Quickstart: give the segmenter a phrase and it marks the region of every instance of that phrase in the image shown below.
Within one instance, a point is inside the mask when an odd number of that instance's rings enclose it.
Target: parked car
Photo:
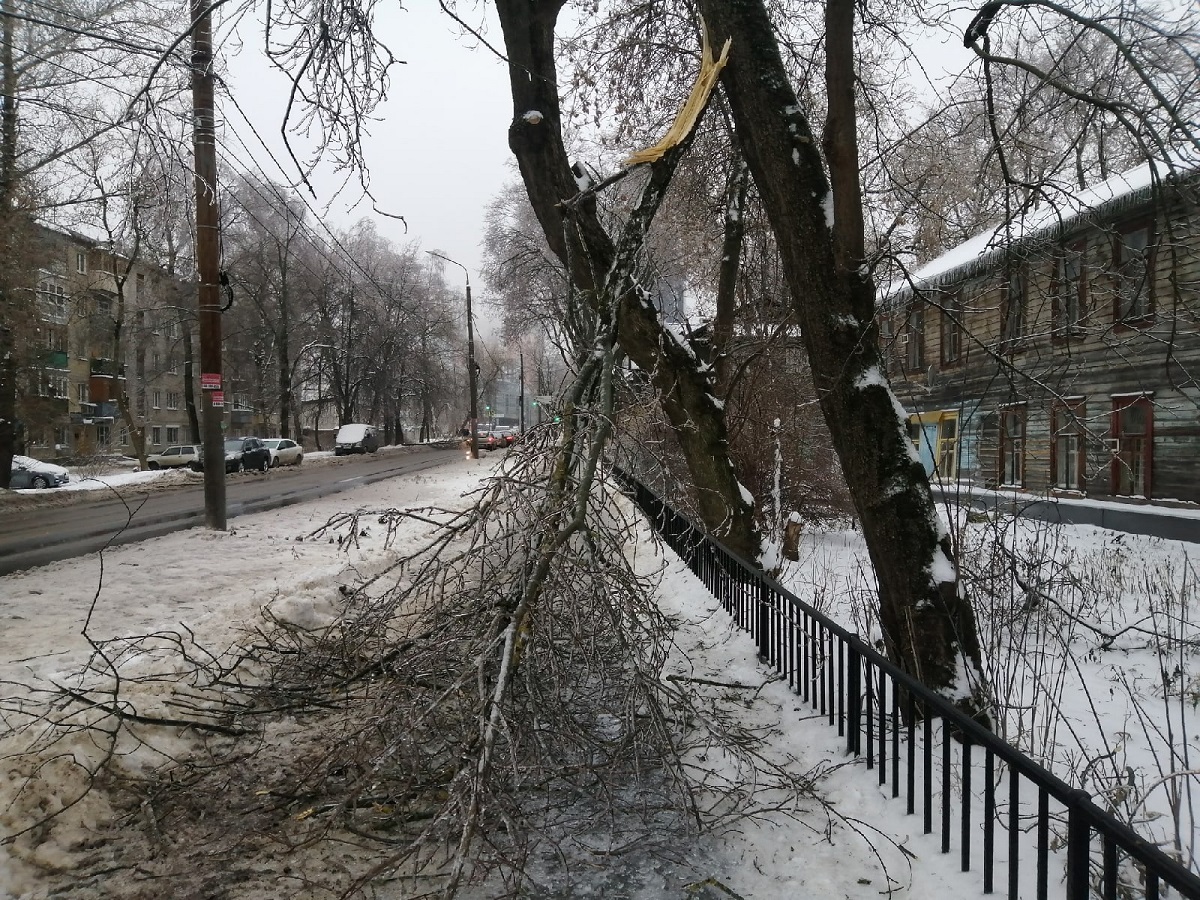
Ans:
[[[68,471],[63,467],[24,456],[15,455],[12,460],[10,489],[42,489],[56,487],[69,482],[70,478]]]
[[[199,456],[201,448],[197,445],[178,445],[168,447],[161,452],[147,455],[147,466],[152,470],[163,468],[171,468],[191,465]]]
[[[264,439],[263,442],[271,452],[271,467],[283,465],[298,465],[302,463],[303,457],[303,448],[293,440],[280,438]]]
[[[237,473],[251,468],[265,473],[271,465],[271,453],[262,440],[254,437],[226,438],[223,446],[224,464],[226,473]],[[194,471],[202,471],[205,464],[203,450],[191,466]]]
[[[480,434],[478,445],[483,449],[489,450],[504,449],[513,445],[517,438],[516,428],[512,426],[504,426],[498,425]]]
[[[373,426],[362,424],[346,424],[340,428],[335,438],[335,456],[353,453],[375,453],[379,446],[377,434]]]

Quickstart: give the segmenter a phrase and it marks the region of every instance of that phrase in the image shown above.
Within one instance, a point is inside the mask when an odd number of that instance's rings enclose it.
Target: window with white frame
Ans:
[[[168,391],[166,401],[168,410],[179,410],[180,392]]]
[[[87,255],[86,251],[78,250],[76,252],[76,272],[80,274],[87,274]]]
[[[151,443],[156,446],[162,444],[162,426],[151,426]]]
[[[152,409],[161,409],[162,393],[160,390],[154,390],[151,392],[152,404]]]
[[[105,424],[97,424],[97,443],[100,448],[108,448],[111,438],[111,430],[109,425]]]
[[[52,371],[46,373],[44,396],[53,397],[59,399],[69,399],[69,376],[66,372]]]
[[[176,426],[168,426],[166,429],[166,440],[168,444],[177,444],[180,440],[180,428]]]
[[[241,411],[248,411],[252,409],[248,396],[245,392],[234,393],[233,404],[233,409]]]
[[[55,324],[64,325],[68,323],[69,315],[69,306],[66,291],[63,285],[55,280],[45,279],[39,283],[38,291],[43,319]]]
[[[1000,412],[1000,465],[999,478],[1001,486],[1020,487],[1024,484],[1025,429],[1025,406],[1021,405],[1004,408]]]
[[[89,400],[89,391],[87,383],[78,383],[76,386],[76,401],[81,404],[86,404]]]
[[[1066,490],[1081,491],[1085,488],[1085,421],[1086,407],[1083,400],[1071,400],[1057,403],[1053,406],[1051,414],[1051,469],[1055,487]]]

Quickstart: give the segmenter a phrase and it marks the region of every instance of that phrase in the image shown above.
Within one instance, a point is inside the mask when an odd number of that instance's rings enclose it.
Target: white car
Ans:
[[[14,490],[21,489],[42,489],[56,487],[69,482],[69,472],[63,467],[21,455],[13,455],[12,462],[10,488]]]
[[[162,468],[172,468],[189,466],[198,459],[200,452],[200,445],[179,445],[168,447],[160,452],[147,455],[147,464],[149,469],[154,470]]]
[[[264,439],[263,442],[271,452],[271,467],[276,467],[282,465],[299,465],[303,459],[303,448],[294,441],[289,439],[276,438],[272,439]]]

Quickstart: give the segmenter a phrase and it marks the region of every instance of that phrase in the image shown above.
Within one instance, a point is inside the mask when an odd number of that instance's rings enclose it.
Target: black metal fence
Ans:
[[[845,739],[847,751],[860,756],[893,798],[903,798],[909,815],[922,815],[924,834],[940,830],[941,852],[949,854],[956,843],[962,871],[980,870],[985,894],[1005,890],[1008,897],[1048,898],[1051,887],[1065,886],[1066,900],[1200,897],[1200,878],[1092,802],[1087,792],[1075,789],[958,711],[948,701],[911,678],[861,640],[808,605],[711,538],[638,481],[619,471],[617,477],[668,545],[685,561],[742,629],[754,636],[762,660],[785,678],[791,689]]]

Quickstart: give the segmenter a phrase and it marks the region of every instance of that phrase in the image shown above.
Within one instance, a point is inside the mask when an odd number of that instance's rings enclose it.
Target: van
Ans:
[[[336,456],[354,453],[374,453],[379,448],[378,439],[376,431],[373,426],[362,424],[346,424],[340,428],[335,438],[335,446],[334,451]]]

